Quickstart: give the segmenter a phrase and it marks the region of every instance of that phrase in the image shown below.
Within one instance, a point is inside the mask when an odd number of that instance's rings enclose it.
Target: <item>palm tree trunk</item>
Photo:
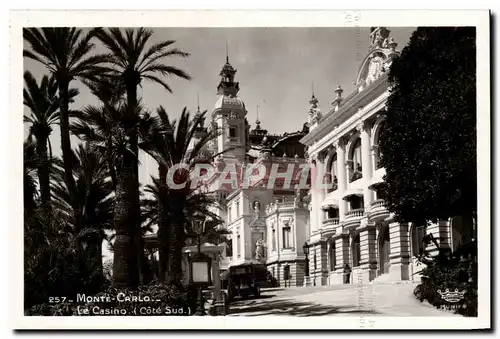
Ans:
[[[167,171],[164,165],[159,165],[160,192],[160,196],[158,200],[158,233],[159,269],[159,278],[161,281],[165,281],[167,277],[169,269],[169,257],[170,237],[169,216],[167,200],[168,189],[166,187],[166,175]]]
[[[48,137],[37,135],[37,141],[36,146],[39,159],[39,165],[37,171],[39,181],[40,189],[40,194],[42,207],[47,216],[49,215],[51,199],[50,192],[50,173],[48,157],[47,150],[47,143]]]
[[[112,138],[111,134],[108,138],[107,143],[107,148],[108,146],[107,153],[107,161],[113,185],[113,187],[116,191],[117,180],[116,177],[116,173],[112,160],[112,149],[113,145],[112,142]]]
[[[59,111],[60,127],[61,143],[62,155],[64,166],[66,184],[70,193],[74,191],[75,183],[73,175],[73,157],[70,138],[69,117],[69,97],[68,92],[69,82],[63,79],[59,79]]]
[[[180,286],[182,282],[183,275],[182,264],[182,257],[183,255],[182,250],[185,244],[184,215],[184,210],[185,196],[182,192],[176,191],[172,191],[169,195],[169,206],[171,210],[170,219],[173,230],[171,240],[170,259],[169,257],[171,275],[170,279],[173,284]]]
[[[139,214],[136,212],[139,200],[137,182],[135,177],[134,160],[135,155],[127,153],[123,155],[123,160],[121,168],[116,171],[117,181],[115,202],[114,219],[116,236],[114,246],[113,278],[113,282],[116,287],[123,288],[133,288],[137,287],[139,283],[138,257],[137,244],[137,228]]]
[[[139,187],[138,154],[139,156],[138,141],[138,135],[136,130],[134,129],[129,137],[130,145],[130,149],[132,154],[130,160],[132,173],[131,171],[132,178],[130,178],[133,182],[134,190],[134,194],[129,197],[134,200],[131,203],[131,212],[138,217],[131,223],[135,245],[136,253],[135,252],[139,280],[142,281],[143,275],[143,264],[144,252],[141,229],[139,220],[140,210]],[[133,115],[136,109],[137,103],[137,87],[139,83],[136,79],[126,79],[127,105],[129,110],[128,114],[129,118],[133,120]]]

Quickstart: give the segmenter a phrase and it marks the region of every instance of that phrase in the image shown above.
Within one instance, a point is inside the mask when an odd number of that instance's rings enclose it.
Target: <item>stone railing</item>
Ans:
[[[330,218],[325,220],[324,219],[323,224],[325,226],[332,226],[339,225],[339,218]]]
[[[346,219],[351,218],[358,218],[363,217],[364,213],[364,209],[362,208],[358,208],[360,209],[354,209],[350,211],[348,211],[345,215]]]
[[[386,206],[385,200],[381,199],[380,199],[373,201],[371,204],[372,209],[377,208],[381,208],[381,207],[385,208]]]
[[[281,202],[283,203],[278,203],[278,207],[281,208],[291,208],[295,207],[295,202]]]

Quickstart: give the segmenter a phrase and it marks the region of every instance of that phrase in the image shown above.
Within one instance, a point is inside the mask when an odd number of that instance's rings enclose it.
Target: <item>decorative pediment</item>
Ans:
[[[359,70],[356,83],[361,90],[366,86],[368,86],[389,70],[393,57],[399,53],[395,49],[397,45],[396,41],[392,38],[389,38],[390,31],[383,27],[372,28],[370,36],[370,44],[369,53],[363,61]]]

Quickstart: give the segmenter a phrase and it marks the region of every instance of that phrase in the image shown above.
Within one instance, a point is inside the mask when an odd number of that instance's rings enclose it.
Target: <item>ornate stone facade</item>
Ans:
[[[270,189],[268,183],[272,165],[277,165],[280,172],[286,170],[289,164],[299,165],[305,163],[305,146],[298,141],[308,133],[308,125],[304,123],[304,128],[298,132],[275,135],[262,128],[258,118],[255,128],[251,130],[246,120],[247,110],[242,99],[238,97],[239,83],[235,81],[236,70],[232,66],[227,58],[220,74],[221,80],[217,90],[218,97],[213,111],[211,128],[217,128],[222,131],[215,143],[215,152],[220,153],[229,147],[233,150],[224,153],[216,160],[215,167],[220,172],[231,163],[244,169],[254,164],[260,164],[266,166],[266,177],[250,186],[224,187],[219,195],[220,208],[214,208],[213,212],[224,221],[223,227],[229,231],[230,250],[221,257],[221,269],[246,262],[259,262],[267,265],[270,272],[282,286],[285,269],[290,273],[287,285],[303,285],[305,258],[302,252],[302,246],[306,239],[309,213],[304,191],[297,191],[292,188],[281,188],[277,185]],[[217,182],[213,182],[210,191],[221,191]],[[317,121],[322,117],[318,109],[314,114]]]
[[[389,95],[387,73],[395,55],[397,43],[389,37],[390,31],[383,27],[371,28],[371,46],[359,69],[355,91],[344,100],[340,86],[335,90],[336,95],[331,103],[332,108],[318,120],[310,118],[318,116],[311,113],[313,105],[309,111],[311,130],[301,141],[307,147],[310,165],[314,167],[318,178],[332,178],[329,187],[312,187],[310,193],[311,197],[310,216],[311,223],[307,241],[311,244],[311,276],[315,285],[343,284],[343,266],[348,263],[353,269],[351,283],[365,283],[376,279],[396,281],[415,279],[416,266],[413,258],[420,250],[421,239],[425,234],[418,231],[421,225],[396,224],[386,208],[379,192],[385,172],[379,165],[378,137],[384,122],[384,108]],[[440,242],[440,246],[450,246],[452,229],[449,221],[443,221],[438,224],[425,228],[425,232],[433,234]]]

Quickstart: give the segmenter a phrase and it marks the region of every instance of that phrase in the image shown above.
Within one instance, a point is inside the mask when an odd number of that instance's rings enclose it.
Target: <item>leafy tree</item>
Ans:
[[[386,169],[386,196],[389,210],[395,213],[397,221],[424,223],[459,215],[474,218],[477,206],[476,184],[477,180],[476,165],[476,58],[475,29],[470,27],[442,27],[438,28],[422,27],[414,32],[408,44],[391,66],[389,78],[392,87],[388,101],[385,128],[381,131],[380,146],[382,156],[381,163]]]
[[[75,185],[72,175],[72,162],[73,158],[70,138],[69,119],[69,106],[71,95],[69,88],[71,81],[78,79],[91,79],[107,70],[101,66],[108,59],[108,55],[89,55],[95,45],[91,41],[93,36],[91,31],[85,35],[81,29],[65,27],[67,28],[23,28],[23,38],[29,45],[31,49],[24,49],[23,56],[42,63],[50,72],[57,82],[59,99],[59,117],[62,155],[65,172],[65,180],[72,191]]]
[[[187,57],[189,55],[177,49],[169,49],[175,41],[169,40],[158,43],[146,49],[146,45],[154,33],[144,28],[122,30],[118,28],[113,28],[106,30],[98,28],[95,32],[97,37],[111,52],[110,67],[110,75],[123,84],[126,94],[125,114],[117,126],[121,131],[121,138],[127,143],[121,154],[120,168],[116,172],[116,190],[115,223],[116,238],[115,243],[113,278],[114,282],[117,286],[134,287],[139,283],[140,261],[142,250],[140,227],[139,177],[138,172],[138,116],[140,112],[137,91],[138,87],[144,79],[160,84],[167,90],[171,91],[170,87],[159,77],[172,75],[185,79],[190,79],[189,75],[181,70],[163,63],[164,59],[171,56]]]

